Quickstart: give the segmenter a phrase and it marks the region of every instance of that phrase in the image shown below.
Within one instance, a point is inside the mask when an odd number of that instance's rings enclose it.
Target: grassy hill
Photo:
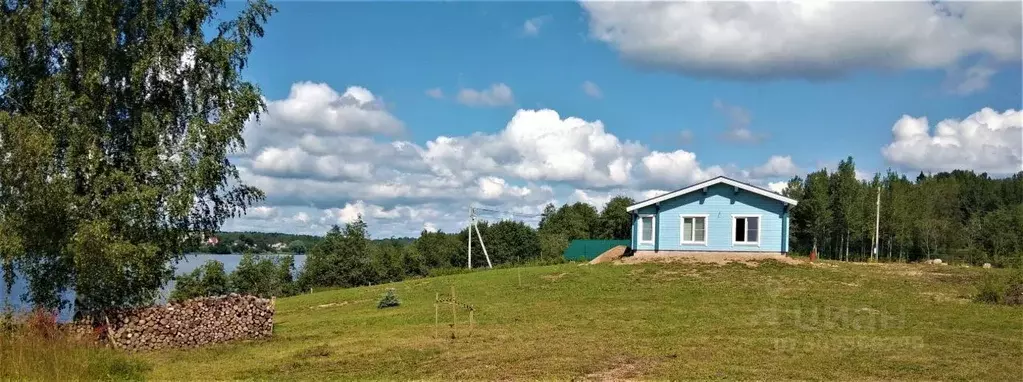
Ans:
[[[287,378],[425,379],[720,378],[797,379],[969,379],[1008,380],[1023,375],[1023,310],[1019,308],[976,303],[969,300],[982,273],[1002,270],[929,265],[871,265],[828,262],[816,265],[763,264],[758,267],[672,264],[578,266],[573,264],[484,271],[369,287],[321,292],[279,300],[274,339],[187,351],[166,351],[142,355],[152,367],[149,377],[160,379]],[[435,327],[435,295],[449,296],[453,286],[457,299],[475,305],[475,325],[470,335],[466,310],[457,311],[458,324],[452,330],[450,306],[440,308],[441,327]],[[388,288],[396,288],[401,307],[378,310],[375,304]]]

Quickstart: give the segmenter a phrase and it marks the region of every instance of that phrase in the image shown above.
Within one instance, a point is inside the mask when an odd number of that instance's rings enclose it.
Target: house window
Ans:
[[[740,244],[759,245],[760,216],[733,216],[733,244]]]
[[[655,235],[654,230],[654,223],[655,219],[654,215],[641,215],[639,222],[639,233],[640,231],[639,242],[641,244],[653,244]]]
[[[701,244],[706,245],[707,229],[706,220],[707,222],[707,215],[682,215],[682,244]]]

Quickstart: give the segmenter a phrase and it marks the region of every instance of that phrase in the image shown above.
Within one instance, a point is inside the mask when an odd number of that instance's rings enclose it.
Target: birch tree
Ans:
[[[253,0],[240,13],[221,21],[214,18],[222,0],[186,0],[169,2],[0,1],[0,242],[5,269],[17,268],[28,280],[30,301],[51,309],[69,304],[61,299],[62,291],[75,290],[78,312],[94,316],[107,308],[149,303],[163,283],[172,276],[171,265],[185,247],[218,230],[222,223],[263,198],[263,192],[242,182],[229,154],[245,147],[241,133],[246,121],[265,108],[257,86],[242,79],[241,72],[252,49],[252,40],[263,35],[262,26],[275,9],[263,0]],[[211,35],[204,32],[208,25],[216,27]]]

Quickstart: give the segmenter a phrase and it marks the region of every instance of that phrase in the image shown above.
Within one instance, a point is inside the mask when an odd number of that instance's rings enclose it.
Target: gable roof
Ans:
[[[754,186],[722,176],[719,176],[712,179],[692,185],[682,189],[671,192],[649,199],[634,204],[626,208],[628,212],[664,201],[708,187],[722,183],[735,187],[794,206],[799,203],[797,201],[769,190]]]

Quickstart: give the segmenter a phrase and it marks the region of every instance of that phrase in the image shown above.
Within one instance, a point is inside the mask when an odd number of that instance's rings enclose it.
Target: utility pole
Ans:
[[[477,236],[481,244],[481,247],[484,253],[485,257],[487,261],[488,268],[492,268],[492,265],[480,232],[478,228],[478,225],[474,219],[473,225],[475,226],[476,230]]]
[[[471,248],[472,234],[474,227],[476,232],[477,237],[479,240],[487,262],[488,268],[492,268],[492,264],[490,260],[477,223],[475,208],[470,206],[470,220],[467,232],[468,240],[467,238],[468,252],[468,268],[471,269],[472,265]]]
[[[881,187],[879,183],[877,190],[876,208],[874,241],[873,252],[872,256],[875,262],[879,260],[879,221],[880,203],[880,199]]]

